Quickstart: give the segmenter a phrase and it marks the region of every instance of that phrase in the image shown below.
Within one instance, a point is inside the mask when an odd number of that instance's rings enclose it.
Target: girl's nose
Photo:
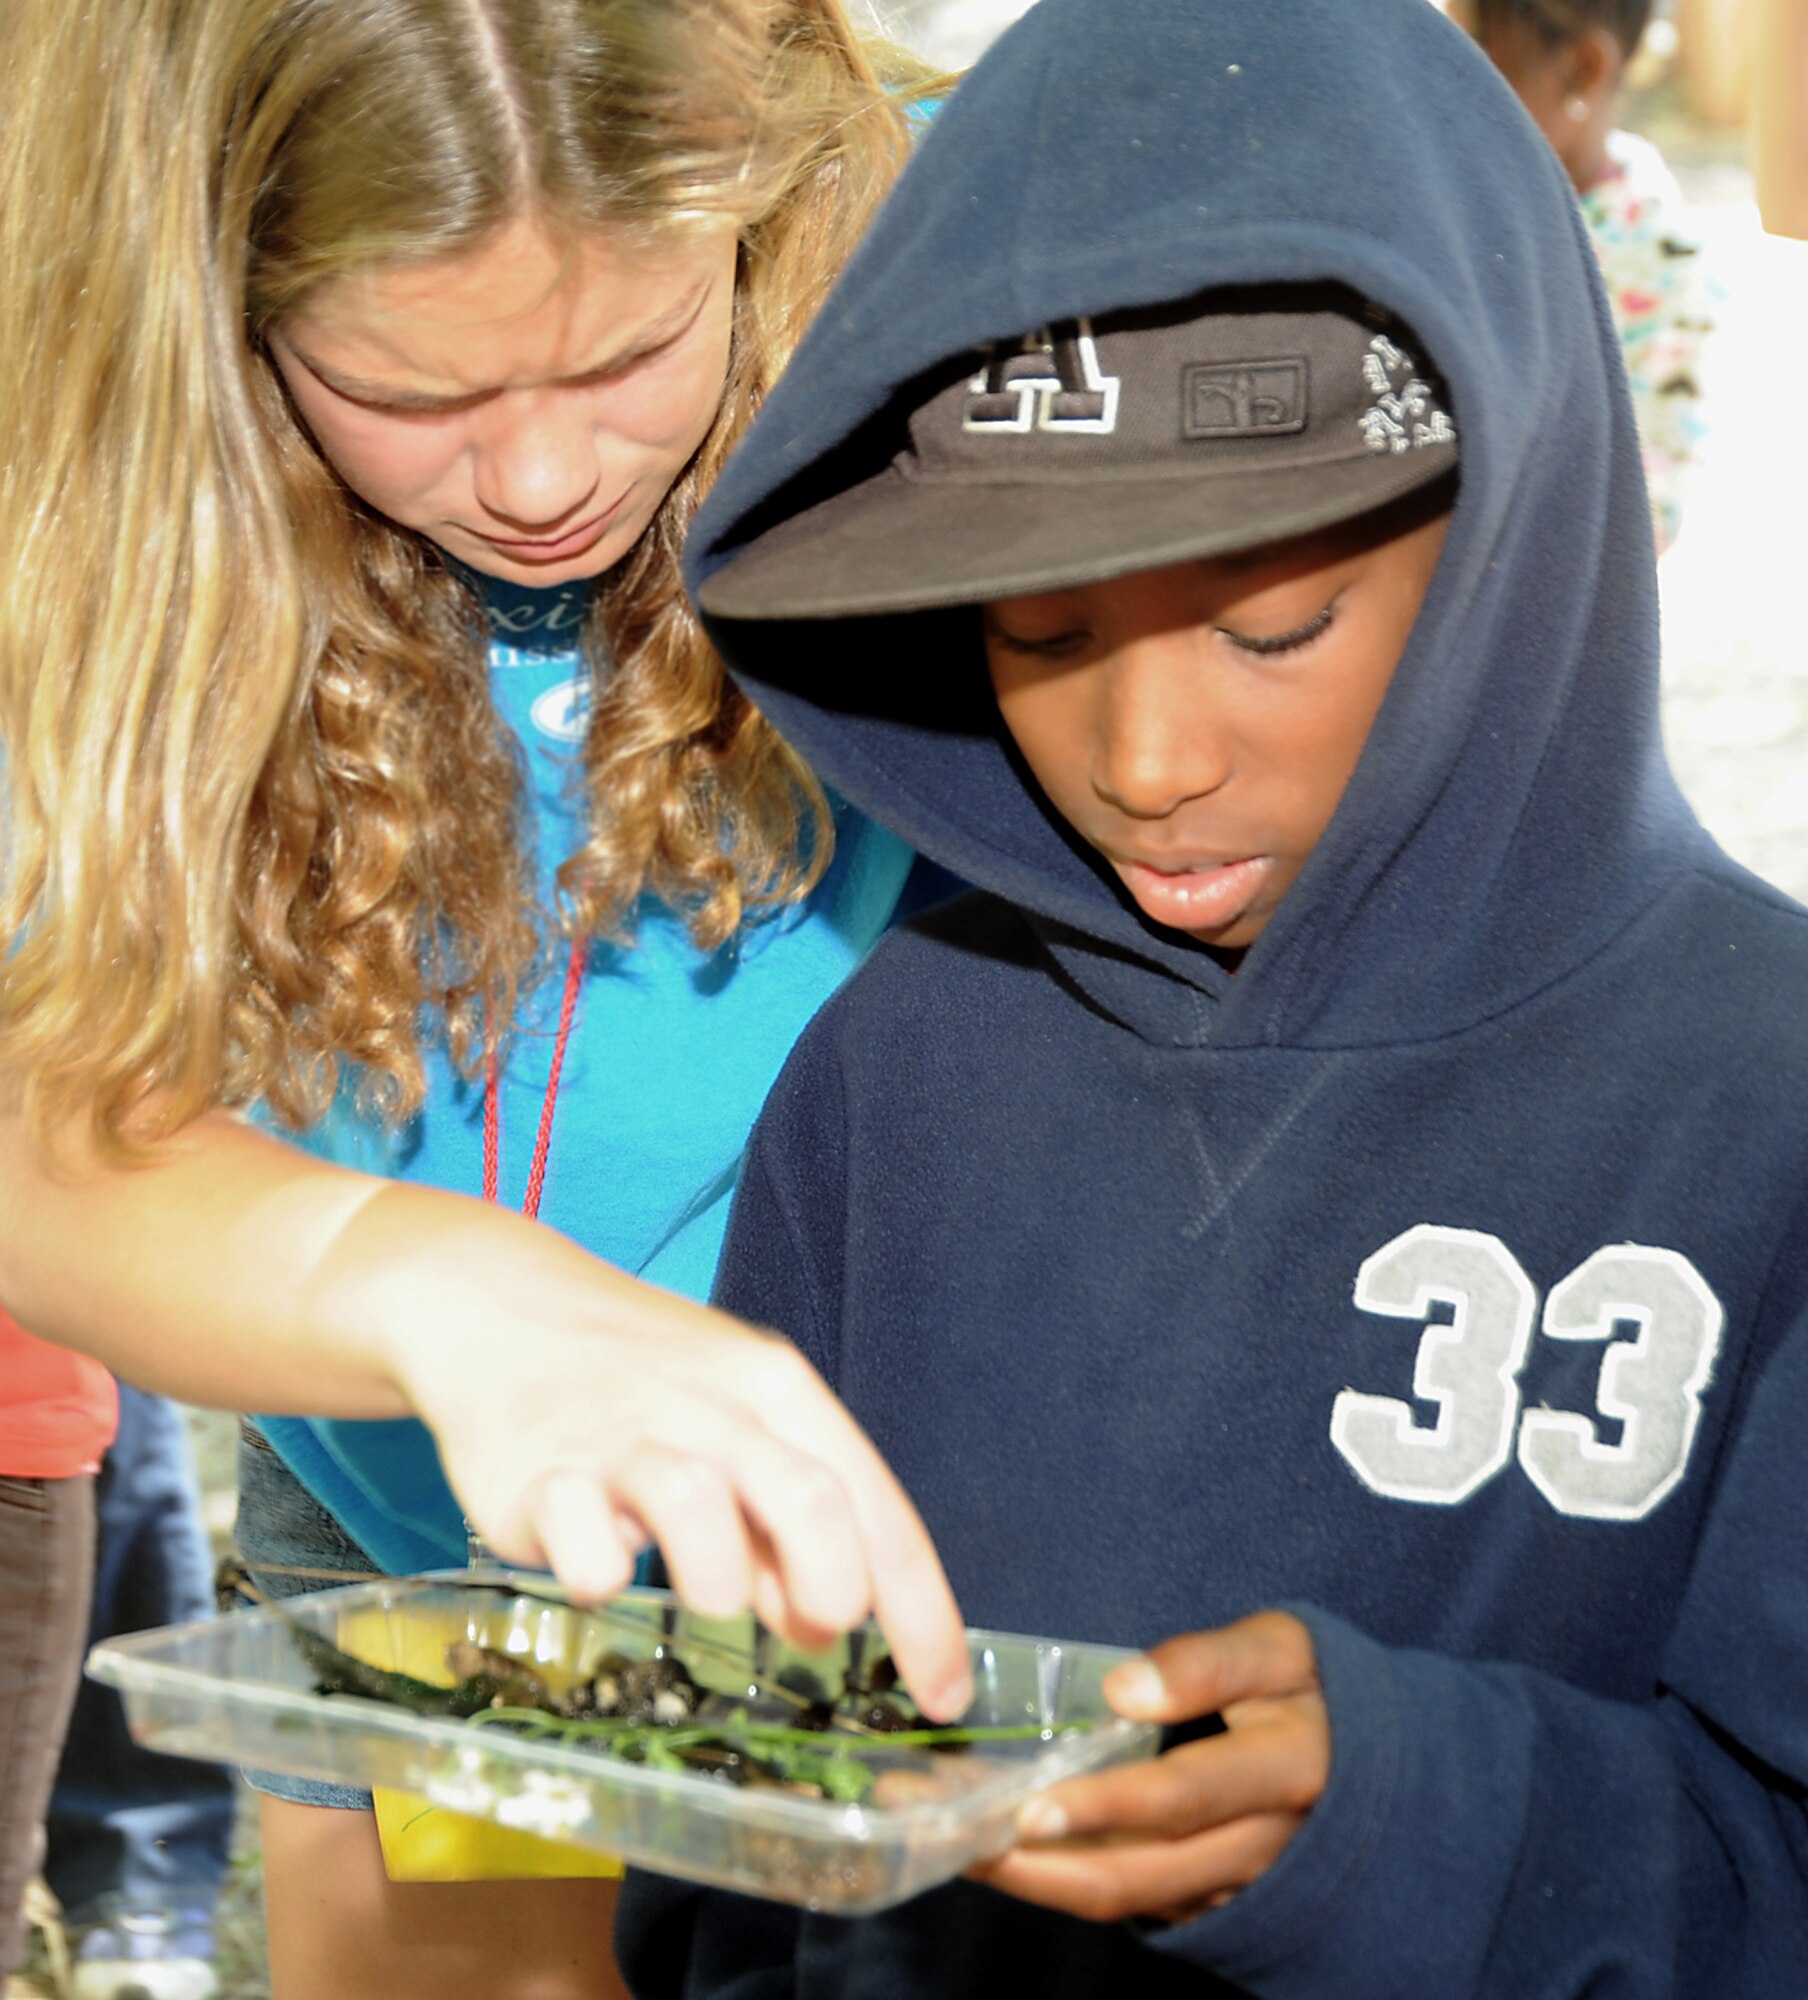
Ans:
[[[1203,657],[1194,632],[1185,630],[1142,637],[1127,643],[1110,663],[1102,682],[1092,781],[1101,799],[1137,819],[1163,819],[1189,800],[1213,792],[1223,784],[1234,763],[1232,730],[1215,685],[1211,662]]]
[[[587,425],[575,424],[549,400],[497,411],[497,424],[477,445],[474,485],[479,503],[503,524],[529,538],[579,524],[573,516],[596,495],[600,476],[592,433]]]

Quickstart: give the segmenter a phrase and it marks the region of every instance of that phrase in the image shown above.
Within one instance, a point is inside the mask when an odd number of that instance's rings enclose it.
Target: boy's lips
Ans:
[[[1273,857],[1261,855],[1223,862],[1158,866],[1120,855],[1109,857],[1143,913],[1156,923],[1188,933],[1223,930],[1246,913],[1272,870]]]

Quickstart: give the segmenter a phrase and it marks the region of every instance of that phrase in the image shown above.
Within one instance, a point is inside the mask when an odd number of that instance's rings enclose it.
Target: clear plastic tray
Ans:
[[[664,1873],[845,1915],[879,1910],[917,1894],[1010,1845],[1015,1811],[1026,1797],[1056,1780],[1154,1751],[1156,1730],[1112,1716],[1099,1691],[1104,1671],[1126,1655],[1118,1649],[976,1630],[968,1634],[976,1691],[968,1726],[1085,1727],[951,1754],[860,1739],[854,1752],[881,1776],[868,1798],[852,1805],[771,1788],[741,1789],[709,1773],[661,1771],[580,1747],[535,1740],[343,1695],[324,1696],[280,1615],[267,1609],[110,1641],[91,1652],[88,1671],[121,1689],[135,1738],[152,1750],[217,1759],[360,1788],[391,1787],[420,1795],[432,1805],[605,1852]],[[532,1662],[552,1678],[584,1679],[609,1649],[640,1660],[669,1645],[702,1686],[744,1697],[750,1659],[768,1681],[790,1663],[807,1663],[835,1687],[854,1647],[869,1660],[884,1644],[869,1627],[831,1655],[795,1655],[745,1621],[701,1620],[663,1591],[635,1590],[592,1610],[566,1606],[538,1579],[447,1576],[371,1583],[289,1599],[287,1614],[351,1652],[430,1677],[449,1640],[463,1637]]]

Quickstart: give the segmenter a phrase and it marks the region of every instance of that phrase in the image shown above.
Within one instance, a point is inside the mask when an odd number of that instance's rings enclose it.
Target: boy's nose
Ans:
[[[1166,817],[1188,801],[1219,789],[1234,764],[1231,731],[1215,697],[1212,666],[1196,633],[1185,631],[1149,636],[1126,645],[1111,662],[1102,680],[1092,780],[1098,796],[1133,818],[1152,819]]]
[[[598,492],[599,474],[593,439],[587,426],[575,424],[548,404],[500,413],[497,427],[478,444],[474,480],[478,501],[493,515],[528,538],[580,525],[573,515]]]

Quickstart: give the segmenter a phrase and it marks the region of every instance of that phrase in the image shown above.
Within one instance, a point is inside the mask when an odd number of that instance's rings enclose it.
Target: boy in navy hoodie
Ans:
[[[646,1999],[969,2000],[1258,1995],[1271,2000],[1797,2000],[1808,1987],[1808,1228],[1808,915],[1719,855],[1676,793],[1658,742],[1655,579],[1632,415],[1592,255],[1557,164],[1475,48],[1421,0],[1042,0],[956,94],[697,526],[693,580],[733,669],[826,780],[978,888],[891,936],[806,1032],[767,1106],[742,1176],[718,1296],[799,1340],[917,1498],[972,1621],[1150,1648],[1113,1698],[1169,1724],[1217,1712],[1226,1728],[1045,1796],[987,1875],[852,1923],[640,1878],[623,1904],[622,1962]]]

